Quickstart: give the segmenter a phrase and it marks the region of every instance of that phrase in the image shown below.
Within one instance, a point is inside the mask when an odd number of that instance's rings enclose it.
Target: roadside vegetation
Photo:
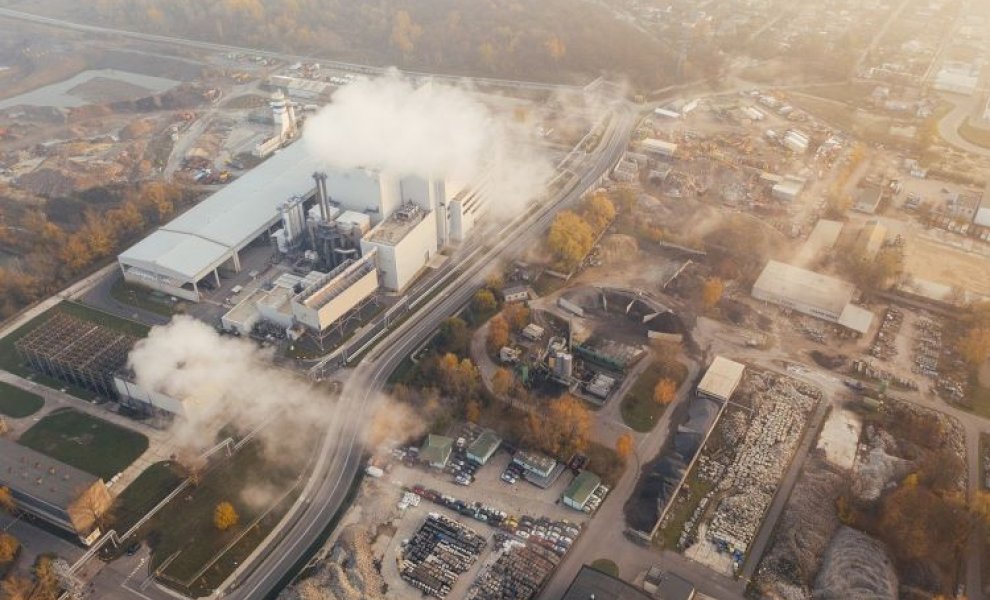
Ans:
[[[674,353],[666,352],[653,361],[639,377],[622,400],[620,408],[623,422],[637,432],[644,433],[652,430],[670,403],[675,399],[676,393],[687,374],[686,367],[677,361]]]

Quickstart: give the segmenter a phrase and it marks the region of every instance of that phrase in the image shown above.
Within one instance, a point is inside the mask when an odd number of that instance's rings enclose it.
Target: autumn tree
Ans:
[[[217,504],[214,511],[213,522],[216,528],[220,531],[224,531],[236,525],[239,520],[239,516],[234,507],[230,502],[224,501]]]
[[[505,285],[503,275],[497,270],[488,274],[485,278],[485,287],[493,291],[499,290]]]
[[[716,277],[707,278],[702,287],[702,304],[706,309],[710,309],[717,305],[721,299],[724,292],[724,282],[720,279]]]
[[[961,337],[957,343],[957,348],[964,360],[972,367],[977,367],[984,363],[990,355],[990,328],[980,328],[976,329],[970,329],[966,334]]]
[[[590,438],[591,428],[591,417],[588,410],[580,401],[568,393],[548,403],[544,415],[533,412],[529,413],[527,418],[528,432],[532,443],[549,454],[562,458],[566,458],[586,448]]]
[[[5,486],[0,486],[0,510],[3,510],[8,513],[14,513],[16,506],[11,490]]]
[[[559,62],[566,54],[566,44],[556,35],[552,35],[545,41],[544,46],[547,50],[549,54],[554,60]]]
[[[488,351],[494,354],[509,343],[509,326],[507,321],[503,315],[499,314],[492,318],[488,324],[487,345]]]
[[[557,214],[550,228],[547,240],[549,249],[557,263],[567,270],[575,268],[590,251],[594,243],[594,234],[590,225],[574,212],[565,210]]]
[[[634,447],[634,441],[632,435],[628,433],[624,433],[618,437],[616,441],[616,452],[622,459],[626,459],[632,454]]]
[[[447,353],[439,359],[438,365],[441,387],[447,394],[458,398],[467,399],[475,396],[480,380],[480,376],[477,368],[469,358],[459,360],[457,356],[451,353]]]
[[[494,312],[497,308],[497,301],[492,291],[486,288],[482,288],[475,293],[472,302],[472,307],[476,312],[484,314]]]
[[[465,419],[472,423],[478,423],[481,415],[481,404],[476,400],[472,399],[465,404]]]
[[[415,22],[407,11],[403,10],[397,10],[393,17],[393,23],[391,37],[391,44],[396,48],[405,56],[409,56],[415,48],[416,43],[423,33],[422,27]]]
[[[20,576],[16,574],[11,574],[3,580],[0,584],[1,597],[5,600],[32,600],[34,595],[32,593],[34,586],[28,578]]]
[[[899,559],[908,561],[917,560],[934,560],[940,563],[953,563],[966,544],[972,525],[968,508],[951,498],[942,498],[923,486],[901,485],[885,498],[882,505],[878,532]]]
[[[526,305],[519,303],[513,303],[505,307],[503,314],[511,331],[519,332],[529,324],[530,318],[530,310]]]
[[[654,401],[658,404],[666,406],[673,402],[676,396],[677,386],[676,382],[668,378],[661,378],[654,387],[653,397]]]
[[[5,533],[0,533],[0,564],[8,563],[16,557],[20,544],[18,540],[12,535]]]
[[[585,203],[583,214],[585,220],[594,232],[599,232],[605,229],[612,221],[615,217],[616,213],[615,207],[606,193],[602,192],[593,194]]]
[[[492,377],[492,391],[499,396],[506,396],[511,392],[514,385],[514,378],[511,372],[505,368],[498,368]]]
[[[42,555],[37,558],[32,570],[34,578],[34,586],[30,598],[33,600],[54,600],[59,596],[60,588],[59,579],[54,567],[54,562],[52,558],[48,556]]]

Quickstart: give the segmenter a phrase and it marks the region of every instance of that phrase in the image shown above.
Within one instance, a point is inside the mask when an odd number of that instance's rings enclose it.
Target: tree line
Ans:
[[[102,211],[92,208],[87,209],[74,222],[58,224],[46,211],[35,208],[24,210],[12,217],[0,216],[0,248],[18,257],[12,266],[0,267],[0,319],[8,317],[34,302],[56,292],[70,282],[89,271],[95,265],[118,252],[145,232],[149,227],[163,223],[170,219],[178,209],[189,204],[195,196],[177,186],[160,182],[148,182],[133,186],[103,190],[113,208]]]

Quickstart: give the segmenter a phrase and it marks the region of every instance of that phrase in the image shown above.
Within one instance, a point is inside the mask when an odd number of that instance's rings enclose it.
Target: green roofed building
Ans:
[[[580,473],[572,482],[563,494],[563,501],[565,505],[576,510],[582,511],[592,495],[601,483],[601,478],[589,471],[585,470]]]
[[[467,450],[467,458],[483,466],[499,448],[502,441],[492,430],[486,429],[469,446]]]
[[[430,434],[427,438],[420,450],[419,456],[422,461],[426,462],[431,466],[440,469],[445,467],[449,459],[452,452],[453,440],[448,437],[438,435]]]

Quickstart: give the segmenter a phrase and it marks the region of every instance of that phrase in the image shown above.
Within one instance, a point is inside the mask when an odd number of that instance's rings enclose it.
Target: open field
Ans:
[[[53,458],[107,480],[124,470],[148,448],[148,439],[142,434],[125,429],[116,425],[71,409],[62,409],[48,415],[22,434],[18,442]]]
[[[930,281],[954,288],[965,289],[984,296],[990,296],[990,261],[986,257],[970,253],[943,245],[915,236],[905,247],[904,262],[905,272],[913,277]]]
[[[265,457],[260,443],[252,442],[244,446],[233,457],[221,459],[204,473],[200,484],[187,493],[181,494],[168,504],[137,533],[153,548],[152,567],[157,569],[165,565],[160,576],[169,586],[194,596],[206,595],[222,582],[273,528],[298,495],[300,465],[287,462],[279,463]],[[122,506],[127,518],[155,504],[155,499],[167,494],[166,489],[175,476],[171,468],[166,465],[142,476],[141,485]],[[213,513],[216,505],[224,501],[232,503],[239,516],[237,524],[222,532],[218,531],[213,524]]]
[[[8,384],[0,382],[0,413],[13,418],[23,418],[31,415],[41,409],[44,404],[44,400],[39,396]]]
[[[114,527],[121,533],[127,530],[181,483],[184,477],[179,466],[175,463],[166,461],[153,464],[144,471],[117,497],[113,510]]]
[[[973,125],[968,118],[960,126],[958,130],[959,135],[966,141],[981,147],[990,149],[990,129]]]

